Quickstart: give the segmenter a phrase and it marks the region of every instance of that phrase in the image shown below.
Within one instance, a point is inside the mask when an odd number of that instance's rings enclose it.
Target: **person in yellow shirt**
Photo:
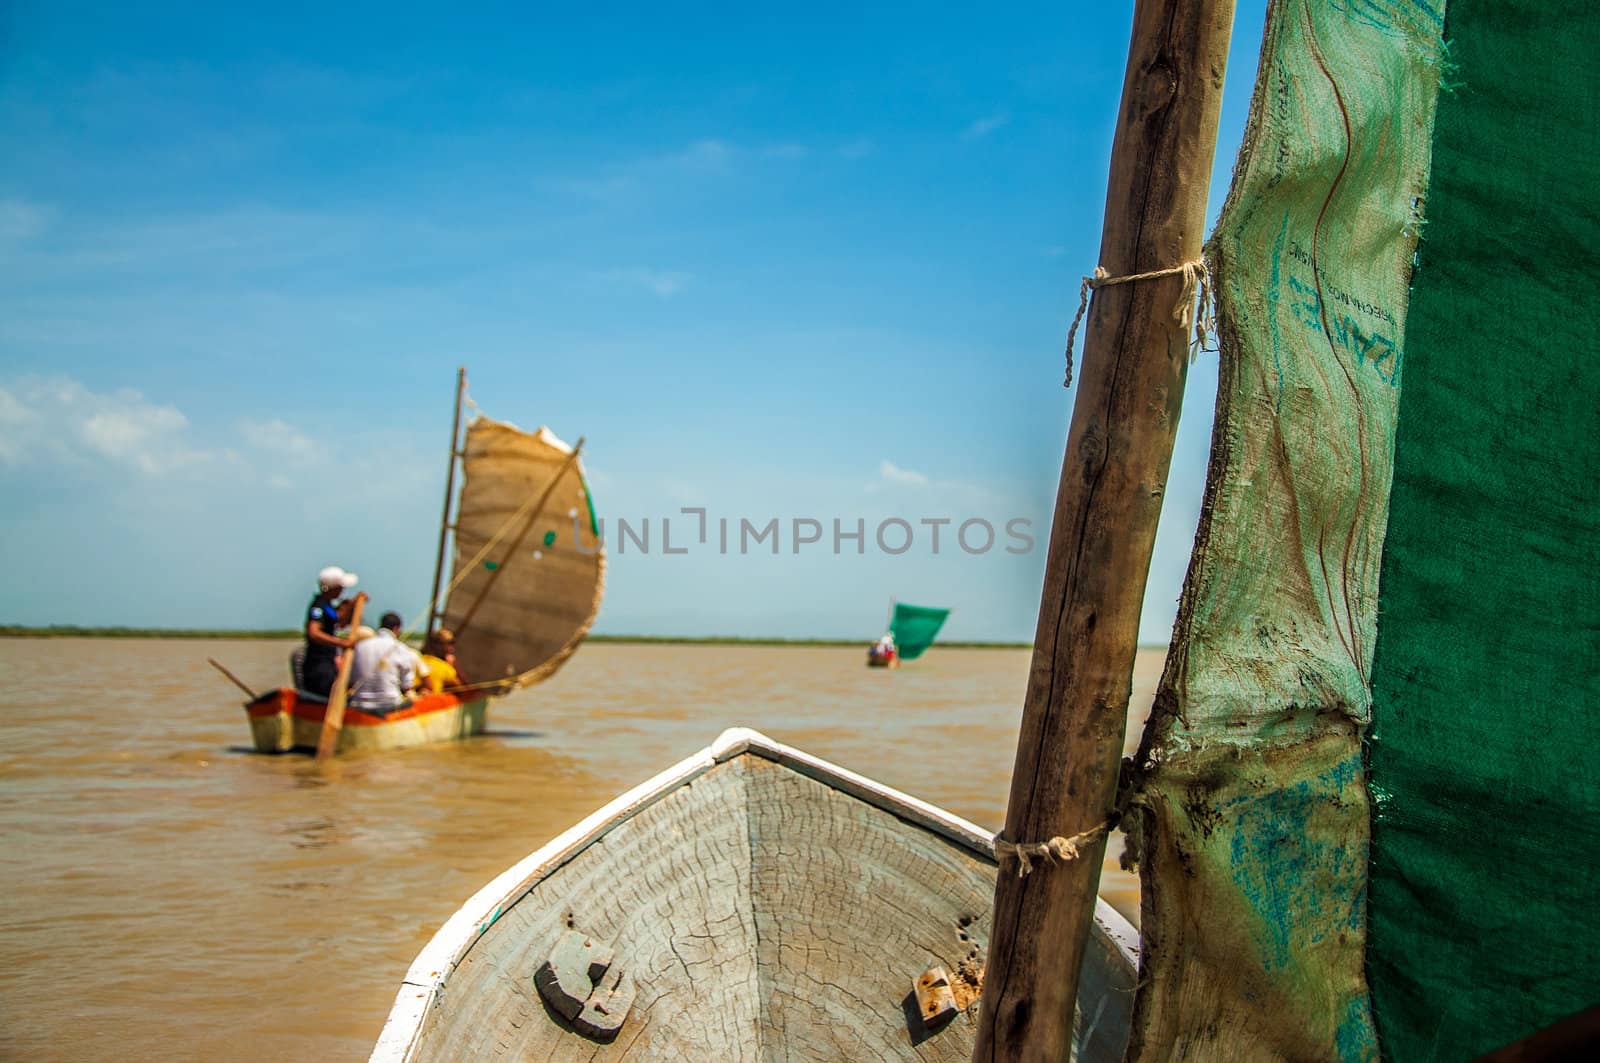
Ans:
[[[466,685],[467,681],[457,668],[453,633],[447,629],[441,628],[429,635],[422,648],[422,662],[424,669],[417,688],[420,694],[437,694],[446,689]]]

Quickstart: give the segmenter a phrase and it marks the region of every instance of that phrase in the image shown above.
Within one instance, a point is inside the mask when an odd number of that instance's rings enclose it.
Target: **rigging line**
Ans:
[[[1065,349],[1066,369],[1064,387],[1071,387],[1073,352],[1077,331],[1089,306],[1091,292],[1113,285],[1181,275],[1184,282],[1172,315],[1187,338],[1192,330],[1189,361],[1193,363],[1201,350],[1207,350],[1207,341],[1215,336],[1216,328],[1208,262],[1202,250],[1201,256],[1173,267],[1117,276],[1113,276],[1102,266],[1096,266],[1093,275],[1082,277],[1079,307],[1069,328]]]

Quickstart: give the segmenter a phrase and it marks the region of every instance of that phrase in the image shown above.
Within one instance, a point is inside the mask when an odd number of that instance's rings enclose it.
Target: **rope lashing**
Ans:
[[[1018,877],[1025,877],[1032,871],[1034,861],[1039,860],[1048,866],[1077,859],[1082,854],[1083,848],[1104,836],[1109,828],[1109,823],[1104,822],[1069,838],[1057,836],[1039,843],[1014,843],[998,835],[993,839],[997,859],[1003,863],[1008,857],[1018,860]]]
[[[1208,265],[1203,257],[1174,267],[1122,276],[1111,276],[1103,266],[1097,266],[1093,275],[1083,277],[1080,289],[1080,303],[1069,330],[1065,350],[1066,369],[1064,387],[1070,387],[1072,382],[1072,364],[1076,333],[1087,311],[1091,292],[1112,285],[1160,278],[1182,274],[1183,285],[1174,308],[1174,319],[1186,335],[1192,328],[1194,336],[1190,349],[1190,362],[1215,334],[1215,320]]]

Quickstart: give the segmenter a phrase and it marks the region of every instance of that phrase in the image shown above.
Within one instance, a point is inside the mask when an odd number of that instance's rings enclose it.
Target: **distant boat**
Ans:
[[[461,432],[465,370],[458,377],[446,495],[433,588],[428,615],[428,632],[447,627],[454,633],[459,670],[473,687],[419,698],[409,707],[381,717],[348,708],[337,746],[338,751],[391,749],[470,736],[484,731],[489,700],[551,677],[578,647],[597,615],[604,587],[605,555],[591,496],[580,462],[581,445],[570,446],[544,427],[532,432],[476,414]],[[327,700],[282,687],[254,699],[246,706],[256,748],[264,753],[316,747]],[[446,547],[452,550],[451,579],[441,588]],[[454,490],[457,459],[463,473],[459,498]]]
[[[888,636],[869,647],[867,663],[872,667],[898,667],[901,661],[917,659],[931,646],[949,613],[949,609],[927,607],[892,601]]]
[[[447,921],[410,967],[371,1059],[383,1063],[500,1057],[538,1060],[790,1058],[968,1060],[972,1051],[996,871],[991,835],[965,820],[747,729],[733,729],[710,746],[618,798],[493,880]],[[1089,1062],[1121,1060],[1136,978],[1135,931],[1101,900],[1084,968],[1076,1058]]]

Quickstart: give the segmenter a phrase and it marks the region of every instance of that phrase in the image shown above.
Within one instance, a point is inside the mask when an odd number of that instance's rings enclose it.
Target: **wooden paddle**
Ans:
[[[207,657],[207,661],[224,676],[231,681],[248,696],[252,703],[260,697],[229,670],[215,659]]]
[[[353,660],[353,647],[344,651],[336,679],[331,689],[316,754],[316,761],[320,763],[333,754],[336,748],[346,705],[349,677]],[[363,593],[356,596],[349,626],[352,632],[360,626],[362,613],[367,596]]]

